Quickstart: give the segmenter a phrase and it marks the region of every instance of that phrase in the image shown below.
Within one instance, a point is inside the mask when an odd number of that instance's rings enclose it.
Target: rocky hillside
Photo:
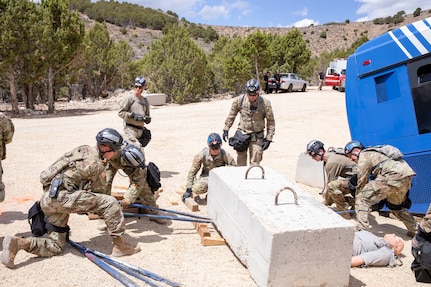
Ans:
[[[352,44],[359,38],[364,35],[371,39],[388,31],[399,27],[431,16],[431,14],[428,10],[422,12],[417,18],[410,14],[405,15],[404,22],[397,25],[390,24],[380,25],[376,25],[371,21],[366,22],[336,23],[298,28],[302,32],[304,40],[308,43],[308,46],[312,53],[312,56],[316,56],[325,51],[329,52],[338,49],[343,49],[350,48]],[[117,26],[108,24],[111,37],[117,41],[122,39],[128,42],[135,51],[135,58],[139,59],[148,52],[147,48],[152,41],[161,37],[163,32],[154,30],[137,28],[124,30]],[[222,36],[232,37],[235,36],[245,37],[258,30],[268,33],[274,33],[279,35],[283,35],[289,32],[293,28],[264,28],[242,27],[220,26],[211,26]],[[211,49],[211,45],[198,41],[198,43],[208,53]],[[95,22],[85,16],[83,16],[87,26],[90,26]],[[326,34],[326,38],[320,37],[323,32]]]

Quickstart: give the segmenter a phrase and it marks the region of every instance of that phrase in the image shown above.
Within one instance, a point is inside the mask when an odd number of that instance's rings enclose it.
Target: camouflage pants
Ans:
[[[421,229],[428,233],[431,232],[431,203],[425,215],[421,221],[420,224]]]
[[[48,197],[48,192],[44,192],[40,201],[41,207],[48,221],[55,226],[63,227],[67,226],[70,213],[87,213],[91,212],[103,215],[109,234],[114,237],[121,236],[125,230],[125,226],[124,217],[119,204],[115,198],[109,195],[93,193],[85,190],[79,190],[74,192],[70,192],[66,190],[61,190],[58,194],[57,199],[52,199]],[[59,233],[52,230],[49,234],[49,238],[35,237],[30,237],[30,247],[28,252],[42,257],[49,257],[59,254],[63,249],[66,242],[67,233]]]
[[[356,216],[358,223],[356,227],[357,230],[365,230],[369,228],[369,224],[368,219],[370,211],[370,207],[376,203],[384,199],[395,205],[400,205],[404,202],[406,194],[411,185],[411,176],[400,179],[386,178],[379,175],[376,179],[367,183],[362,190],[357,193],[356,198]],[[408,231],[415,232],[416,228],[416,222],[411,214],[404,207],[399,210],[390,210],[394,215],[404,223],[408,230]]]
[[[201,176],[199,179],[195,180],[192,186],[192,192],[198,194],[203,194],[207,192],[208,190],[208,176]]]
[[[147,188],[149,189],[142,189],[138,197],[142,204],[154,207],[158,207],[158,206],[154,197],[154,195],[151,191],[151,189]]]
[[[250,161],[250,165],[257,164],[258,164],[262,161],[263,155],[262,145],[264,139],[262,138],[256,138],[255,136],[255,140],[252,139],[246,151],[240,152],[237,151],[237,166],[246,166],[247,164],[247,152],[249,153]]]
[[[332,181],[327,184],[327,188],[325,202],[328,203],[335,203],[339,211],[343,211],[348,210],[350,206],[354,206],[354,199],[349,190],[348,185],[348,179],[342,177],[338,177],[338,178]]]
[[[140,148],[143,153],[144,153],[144,149],[138,139],[142,136],[143,130],[144,129],[139,129],[132,127],[128,126],[124,126],[124,130],[123,130],[125,137],[124,139],[129,143],[134,145]]]

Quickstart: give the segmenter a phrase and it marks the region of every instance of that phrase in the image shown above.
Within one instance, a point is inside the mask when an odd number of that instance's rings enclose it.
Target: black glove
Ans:
[[[348,181],[348,187],[351,194],[355,199],[356,192],[357,180],[357,174],[355,174],[351,176]]]
[[[186,199],[190,197],[192,197],[192,192],[191,188],[187,188],[185,192],[182,196],[182,200],[184,203]]]
[[[143,115],[137,114],[133,112],[132,111],[131,116],[132,118],[137,121],[145,121],[145,118],[147,118]]]
[[[269,146],[271,142],[272,141],[270,141],[266,139],[265,139],[262,144],[262,149],[263,151],[269,148]]]
[[[223,130],[223,140],[226,142],[227,141],[229,136],[228,135],[228,130]]]
[[[151,121],[151,117],[149,116],[144,116],[143,122],[144,120],[145,124],[149,124]]]

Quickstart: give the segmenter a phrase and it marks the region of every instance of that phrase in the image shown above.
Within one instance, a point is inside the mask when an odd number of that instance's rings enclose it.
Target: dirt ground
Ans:
[[[116,111],[120,96],[103,103],[74,103],[73,115],[42,118],[13,118],[17,130],[12,143],[7,148],[7,159],[2,162],[5,171],[3,178],[6,185],[6,200],[0,204],[0,242],[7,235],[30,236],[29,227],[26,217],[28,209],[41,195],[40,172],[65,152],[81,144],[95,145],[95,134],[106,126],[122,130],[122,122]],[[237,259],[227,246],[202,246],[200,237],[190,222],[170,221],[169,225],[161,226],[146,219],[128,218],[126,239],[141,246],[142,252],[120,259],[187,286],[214,286],[251,287],[256,286],[248,271]],[[156,162],[162,173],[163,192],[157,202],[163,208],[191,212],[182,202],[177,192],[186,181],[187,173],[194,155],[205,146],[208,133],[221,132],[232,101],[228,99],[185,105],[168,105],[151,108],[152,121],[149,127],[152,132],[153,139],[146,149],[146,160]],[[304,151],[306,143],[312,139],[318,139],[330,146],[343,146],[350,139],[345,112],[344,95],[327,87],[318,92],[315,87],[310,87],[306,93],[274,94],[266,96],[272,103],[276,120],[276,130],[274,141],[264,155],[262,166],[267,166],[294,182],[296,165],[299,154]],[[13,271],[0,264],[0,281],[2,286],[101,286],[123,286],[68,244],[62,254],[51,258],[38,258],[23,251],[19,252],[15,260],[16,267]],[[406,230],[402,223],[395,219],[381,216],[375,212],[371,216],[372,231],[376,234],[395,233],[406,240],[402,261],[404,265],[394,268],[351,268],[350,286],[423,286],[416,282],[409,268],[413,258],[410,251],[411,241],[405,236]],[[113,244],[106,232],[97,230],[101,220],[89,220],[87,216],[74,214],[70,216],[71,239],[93,249],[110,254]],[[319,189],[299,184],[297,185],[320,200]],[[113,186],[126,186],[127,182],[123,176],[117,175]],[[200,214],[206,215],[206,204],[200,206]],[[225,143],[224,148],[235,155],[234,151]],[[172,199],[176,199],[179,205],[171,205]]]

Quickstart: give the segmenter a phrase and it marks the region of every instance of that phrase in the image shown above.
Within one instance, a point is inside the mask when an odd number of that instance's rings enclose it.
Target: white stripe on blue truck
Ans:
[[[431,52],[431,32],[430,23],[426,20],[430,19],[424,19],[424,20],[416,22],[410,25],[407,25],[393,31],[389,31],[388,33],[392,39],[405,55],[409,59],[421,55],[427,54]],[[415,54],[420,53],[417,55]]]

